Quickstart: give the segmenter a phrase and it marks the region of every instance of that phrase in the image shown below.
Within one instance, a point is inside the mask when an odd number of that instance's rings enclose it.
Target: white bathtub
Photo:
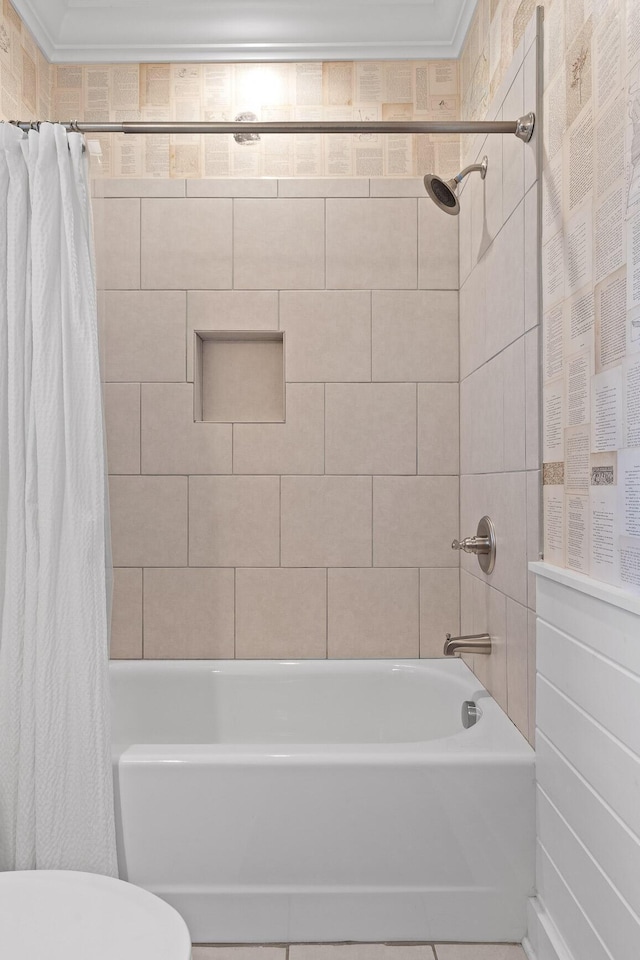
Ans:
[[[163,897],[183,914],[195,942],[439,940],[478,941],[520,940],[525,932],[526,900],[534,891],[534,752],[461,660],[406,661],[322,661],[300,662],[213,661],[117,662],[112,664],[114,754],[121,876]],[[475,699],[483,713],[471,729],[461,727],[462,701]]]

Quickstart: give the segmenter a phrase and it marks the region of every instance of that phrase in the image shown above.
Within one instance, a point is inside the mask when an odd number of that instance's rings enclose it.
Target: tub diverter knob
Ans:
[[[475,536],[461,540],[453,539],[452,544],[452,549],[476,555],[480,566],[484,573],[490,574],[493,570],[495,565],[496,545],[495,527],[489,516],[483,516],[479,522]]]

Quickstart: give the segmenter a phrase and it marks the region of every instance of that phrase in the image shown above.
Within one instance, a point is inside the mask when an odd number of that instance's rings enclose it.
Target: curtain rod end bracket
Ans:
[[[516,123],[515,136],[525,142],[529,142],[533,134],[535,125],[535,115],[532,111],[517,119]]]

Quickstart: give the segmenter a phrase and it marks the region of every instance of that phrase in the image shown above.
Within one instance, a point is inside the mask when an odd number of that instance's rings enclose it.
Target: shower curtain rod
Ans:
[[[527,142],[531,139],[535,122],[534,114],[530,113],[516,120],[502,121],[316,121],[270,122],[250,121],[217,122],[162,122],[150,121],[96,122],[69,121],[61,123],[69,132],[88,133],[153,134],[322,134],[392,134],[402,133],[425,134],[463,134],[486,133],[512,134]],[[39,127],[40,121],[28,122],[11,121],[24,132]]]

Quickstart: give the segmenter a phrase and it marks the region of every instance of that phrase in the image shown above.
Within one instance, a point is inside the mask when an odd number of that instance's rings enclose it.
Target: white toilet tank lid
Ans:
[[[191,943],[187,926],[176,910],[162,900],[139,887],[119,880],[88,873],[38,870],[0,873],[0,956],[18,960],[146,960],[191,960]]]

